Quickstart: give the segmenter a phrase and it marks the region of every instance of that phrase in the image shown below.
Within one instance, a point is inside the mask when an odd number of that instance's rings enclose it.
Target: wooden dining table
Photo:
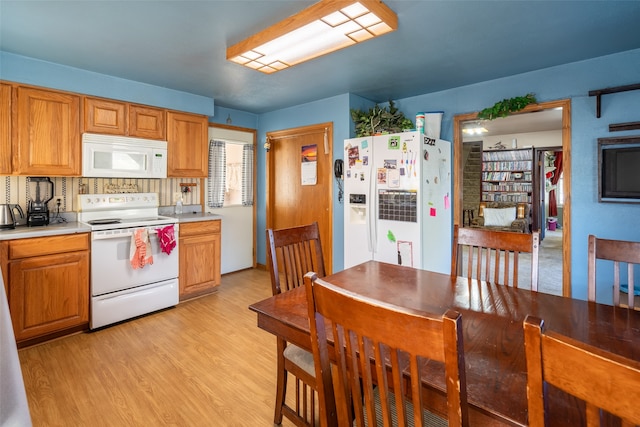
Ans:
[[[633,310],[542,293],[374,261],[370,261],[325,277],[326,281],[363,295],[400,306],[440,315],[450,308],[460,312],[462,317],[468,400],[471,425],[527,425],[527,379],[522,320],[529,314],[542,318],[547,328],[600,348],[640,362],[640,311]],[[254,303],[248,308],[257,313],[258,327],[310,351],[311,347],[308,311],[304,286]],[[554,426],[576,426],[585,425],[582,402],[550,386],[549,423]],[[426,407],[441,414],[446,404],[444,374],[436,363],[423,379]]]

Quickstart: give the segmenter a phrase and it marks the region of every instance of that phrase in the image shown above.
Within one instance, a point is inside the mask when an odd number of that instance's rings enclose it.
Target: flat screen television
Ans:
[[[636,137],[606,138],[598,138],[598,161],[599,169],[598,174],[599,182],[598,201],[604,202],[640,203],[640,136]]]

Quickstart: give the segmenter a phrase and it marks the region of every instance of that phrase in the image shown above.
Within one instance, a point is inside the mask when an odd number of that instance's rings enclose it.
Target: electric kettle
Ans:
[[[17,223],[17,220],[14,214],[14,210],[17,210],[20,216],[19,218],[24,218],[24,213],[21,207],[17,204],[0,204],[0,229],[14,229]]]

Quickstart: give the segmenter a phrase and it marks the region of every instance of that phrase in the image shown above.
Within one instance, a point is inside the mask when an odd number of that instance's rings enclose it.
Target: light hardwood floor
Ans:
[[[219,290],[214,294],[180,304],[176,307],[94,332],[79,334],[19,351],[25,385],[34,426],[247,426],[273,426],[276,364],[276,338],[256,327],[256,314],[248,310],[249,304],[271,296],[271,290],[268,273],[262,270],[248,270],[223,276]],[[287,427],[292,425],[285,419],[281,425]]]

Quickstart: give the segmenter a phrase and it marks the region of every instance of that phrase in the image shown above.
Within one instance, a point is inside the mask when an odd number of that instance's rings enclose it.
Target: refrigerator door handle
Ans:
[[[376,190],[376,186],[377,172],[375,167],[375,163],[370,163],[369,170],[369,176],[368,180],[369,186],[368,190],[369,194],[368,224],[369,228],[368,233],[368,248],[374,257],[377,252],[377,199],[375,194]],[[371,152],[371,158],[375,160],[375,152],[374,148],[375,146],[374,142],[375,136],[372,137]]]

